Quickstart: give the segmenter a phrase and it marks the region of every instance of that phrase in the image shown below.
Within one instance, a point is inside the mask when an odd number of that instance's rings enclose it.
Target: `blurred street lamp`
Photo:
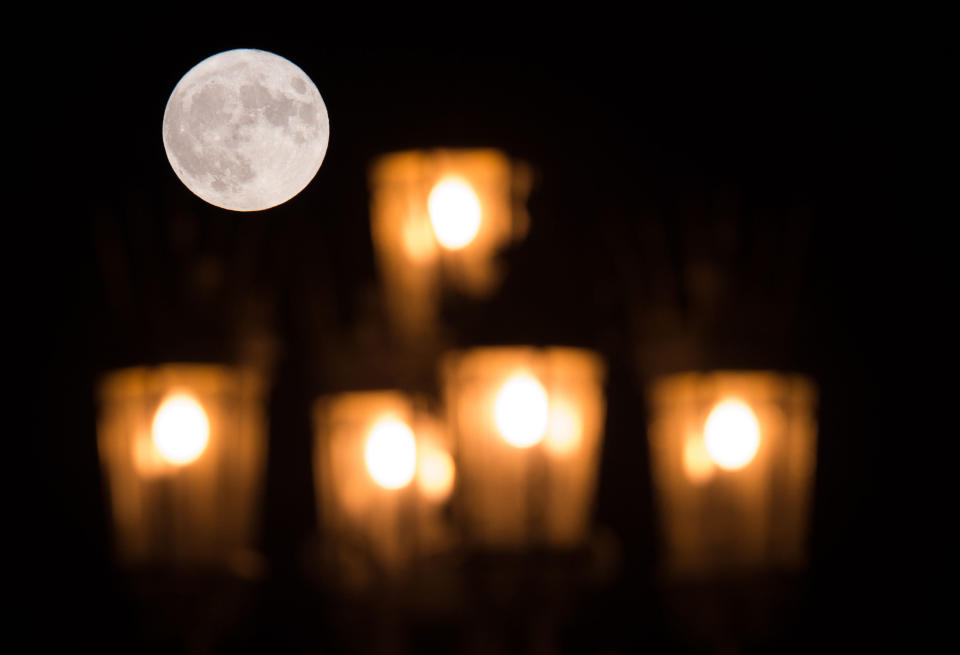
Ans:
[[[530,173],[526,166],[493,149],[442,149],[429,151],[405,151],[382,156],[372,165],[369,177],[371,192],[371,228],[391,320],[399,333],[407,338],[419,338],[435,329],[435,321],[440,295],[444,287],[475,297],[485,297],[495,290],[501,276],[494,258],[499,249],[525,236],[529,222],[525,207],[530,188]]]
[[[816,448],[816,389],[811,381],[799,375],[768,372],[735,371],[674,374],[656,379],[647,392],[650,408],[649,435],[654,486],[662,520],[667,576],[686,580],[726,578],[765,572],[788,572],[800,569],[805,561]]]
[[[328,569],[346,588],[358,591],[395,582],[410,573],[412,565],[449,548],[451,535],[442,512],[455,484],[455,471],[441,424],[425,411],[421,403],[398,391],[346,392],[318,399],[314,408],[315,445],[314,450],[314,475],[320,521],[325,531]]]
[[[161,566],[229,572],[244,577],[256,576],[260,564],[254,546],[266,450],[262,379],[251,370],[204,364],[167,364],[154,367],[129,368],[110,373],[101,380],[98,445],[112,510],[117,554],[122,564],[129,566]]]
[[[590,514],[595,491],[605,409],[603,389],[605,371],[600,358],[590,351],[568,348],[498,347],[448,353],[442,365],[444,393],[459,469],[457,505],[466,535],[474,544],[497,549],[515,550],[536,547],[575,548],[582,546],[588,536]]]

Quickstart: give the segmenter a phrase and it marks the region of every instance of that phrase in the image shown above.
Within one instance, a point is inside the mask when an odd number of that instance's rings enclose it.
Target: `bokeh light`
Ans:
[[[407,485],[413,477],[416,469],[416,445],[413,433],[408,425],[396,419],[386,418],[375,424],[367,438],[365,450],[365,460],[368,471],[375,482],[382,487],[388,489],[398,489]]]
[[[402,227],[402,240],[404,249],[411,259],[417,262],[429,261],[436,253],[436,241],[430,227],[423,221],[407,220]]]
[[[558,401],[550,403],[548,428],[544,444],[547,450],[555,455],[567,455],[576,451],[581,443],[582,424],[577,411],[568,403]]]
[[[436,447],[424,447],[420,450],[417,474],[417,483],[420,490],[427,498],[438,502],[446,500],[452,491],[455,478],[455,468],[453,460],[450,454],[444,450]]]
[[[736,399],[727,399],[717,404],[710,413],[705,423],[704,438],[706,449],[711,459],[721,468],[727,470],[737,470],[749,464],[756,454],[759,446],[760,432],[757,419],[751,408],[745,403]]]
[[[167,397],[161,404],[154,417],[152,425],[152,438],[157,451],[165,461],[173,465],[182,466],[195,461],[207,447],[210,429],[207,415],[200,403],[189,393],[175,393]]]
[[[438,242],[445,248],[451,250],[462,249],[474,240],[480,227],[482,213],[479,199],[473,188],[464,180],[457,178],[445,178],[435,185],[428,197],[428,209],[432,226]]]
[[[698,434],[689,434],[684,443],[683,454],[683,466],[689,480],[696,483],[704,483],[712,477],[716,467],[713,460],[708,452],[703,438]]]
[[[525,448],[535,445],[543,439],[548,425],[548,400],[546,391],[537,379],[528,374],[522,373],[511,377],[501,388],[495,401],[495,422],[500,433],[507,443],[518,448]]]

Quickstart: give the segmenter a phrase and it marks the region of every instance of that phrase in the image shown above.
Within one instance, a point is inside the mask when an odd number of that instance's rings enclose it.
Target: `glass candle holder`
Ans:
[[[99,390],[98,446],[112,513],[118,559],[125,565],[166,565],[226,569],[243,575],[255,573],[258,561],[254,545],[266,451],[262,378],[252,370],[202,364],[168,364],[159,366],[129,368],[110,373],[102,379]]]
[[[662,521],[666,569],[669,575],[690,578],[733,575],[747,571],[798,570],[805,561],[816,448],[815,385],[801,375],[761,371],[684,372],[658,379],[647,389],[650,408],[649,437],[654,487]]]
[[[371,193],[371,230],[391,319],[401,335],[416,336],[432,330],[442,288],[477,297],[487,296],[496,288],[501,278],[494,256],[504,245],[525,237],[529,222],[525,204],[530,187],[530,174],[526,165],[513,161],[500,151],[492,149],[440,149],[391,153],[378,158],[371,167],[369,177]]]
[[[582,545],[587,536],[595,489],[605,413],[604,384],[605,369],[599,357],[590,351],[568,348],[518,347],[481,348],[447,354],[442,365],[443,388],[460,474],[457,503],[468,539],[484,547],[515,549],[537,546],[572,548]]]
[[[396,390],[339,393],[319,399],[314,408],[315,445],[314,464],[317,505],[327,547],[325,560],[331,573],[349,588],[360,589],[381,582],[391,582],[402,578],[416,562],[448,549],[451,537],[443,510],[453,490],[456,473],[442,424],[425,410],[422,402]]]

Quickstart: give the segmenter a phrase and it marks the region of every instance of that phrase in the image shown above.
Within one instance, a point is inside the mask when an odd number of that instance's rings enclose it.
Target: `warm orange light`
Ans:
[[[409,220],[403,226],[401,234],[404,249],[411,259],[417,262],[428,261],[436,252],[436,242],[430,228],[425,221]]]
[[[511,377],[501,388],[495,401],[495,422],[502,437],[511,445],[518,448],[525,448],[535,445],[543,439],[548,423],[548,400],[546,391],[537,379],[528,374],[522,373]]]
[[[715,464],[706,448],[703,438],[696,434],[690,434],[684,443],[683,454],[683,464],[685,472],[690,480],[697,483],[704,482],[711,478],[715,470]]]
[[[671,578],[689,580],[718,580],[734,572],[795,571],[806,561],[816,450],[816,387],[810,379],[798,374],[752,370],[719,370],[675,373],[654,379],[647,391],[649,406],[648,432],[652,481],[661,522],[664,572]]]
[[[366,443],[365,460],[368,471],[376,483],[385,489],[398,489],[407,485],[413,477],[416,469],[416,445],[413,433],[408,425],[396,419],[388,418],[378,422],[371,430]]]
[[[202,406],[192,395],[183,392],[169,395],[159,407],[153,419],[152,428],[153,441],[157,451],[168,463],[179,466],[187,465],[196,460],[204,451],[208,444],[210,428],[208,418]]]
[[[548,451],[555,455],[561,456],[571,454],[577,450],[581,442],[582,422],[574,407],[566,403],[558,401],[551,402],[547,435],[544,443]]]
[[[465,181],[459,178],[449,177],[438,182],[429,194],[428,209],[432,226],[438,242],[446,249],[457,250],[464,248],[473,241],[479,231],[482,214],[480,200],[472,187]]]
[[[418,486],[422,493],[428,498],[435,501],[442,501],[449,497],[453,487],[455,475],[455,469],[452,457],[444,450],[434,447],[422,447],[420,451],[417,475]]]
[[[458,514],[475,543],[494,548],[524,549],[537,545],[566,548],[580,547],[588,537],[597,477],[605,414],[604,388],[605,366],[598,355],[590,351],[564,347],[498,346],[446,353],[441,368],[450,439],[457,465],[456,501]]]
[[[760,432],[756,415],[746,403],[736,399],[727,399],[717,404],[710,413],[705,423],[704,434],[705,447],[711,459],[721,468],[727,470],[741,469],[751,462],[757,452],[759,446]]]

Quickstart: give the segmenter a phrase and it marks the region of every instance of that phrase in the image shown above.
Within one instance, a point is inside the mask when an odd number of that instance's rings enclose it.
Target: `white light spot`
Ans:
[[[209,422],[205,411],[198,401],[191,395],[184,393],[176,393],[167,397],[160,406],[155,414],[152,426],[153,441],[158,453],[169,463],[180,466],[188,464],[196,460],[205,451],[209,437]]]
[[[436,184],[428,197],[428,209],[432,226],[438,242],[445,248],[452,250],[462,249],[474,240],[480,228],[482,212],[480,202],[473,188],[464,180],[457,178],[445,178]]]
[[[376,483],[385,489],[398,489],[407,485],[413,477],[416,469],[416,443],[411,429],[404,422],[391,418],[380,420],[372,429],[366,441],[365,460],[368,471]]]
[[[760,432],[756,416],[748,405],[740,400],[730,399],[718,403],[710,413],[705,423],[704,438],[706,449],[711,459],[721,468],[727,470],[737,470],[749,464],[756,454],[759,446]]]
[[[548,423],[548,401],[546,391],[537,379],[528,374],[518,374],[511,378],[501,387],[495,402],[495,423],[502,437],[511,445],[518,448],[525,448],[535,445],[543,439]]]

